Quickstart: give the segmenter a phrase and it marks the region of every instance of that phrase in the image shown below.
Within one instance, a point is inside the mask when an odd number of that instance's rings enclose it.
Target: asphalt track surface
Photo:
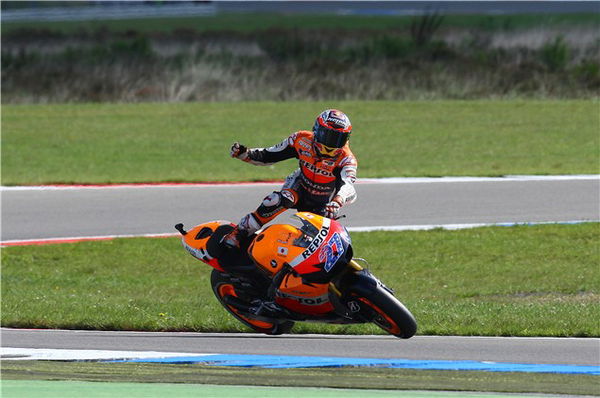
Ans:
[[[1,329],[3,347],[132,350],[146,350],[197,353],[221,353],[287,355],[301,355],[452,360],[471,360],[522,363],[600,365],[600,339],[506,338],[483,337],[419,336],[406,340],[385,336],[327,336],[297,335],[273,337],[250,334],[141,333],[132,332],[53,331]],[[2,240],[164,233],[171,232],[172,225],[181,221],[189,225],[213,219],[237,220],[247,210],[254,208],[266,194],[277,188],[279,184],[154,187],[126,187],[71,189],[2,189]],[[600,178],[596,177],[566,180],[501,180],[456,182],[438,181],[389,183],[367,182],[357,184],[359,200],[346,211],[348,218],[343,220],[347,226],[432,225],[454,223],[557,222],[600,220]]]
[[[146,351],[236,354],[298,355],[364,358],[395,358],[429,360],[466,360],[517,363],[591,365],[600,365],[600,339],[557,338],[519,338],[440,336],[416,336],[405,341],[392,336],[291,335],[271,336],[256,334],[163,333],[157,332],[37,330],[23,330],[2,328],[2,347]]]
[[[256,208],[264,196],[281,186],[276,184],[192,185],[138,187],[134,186],[60,189],[2,188],[2,219],[1,240],[38,239],[118,235],[162,234],[175,232],[172,226],[180,221],[189,226],[212,220],[223,219],[236,222],[246,213]],[[483,180],[405,179],[387,183],[368,181],[356,184],[358,195],[357,202],[344,208],[343,224],[349,227],[481,223],[599,221],[600,217],[600,177],[591,176],[576,179],[562,180],[495,179]],[[286,220],[282,214],[277,220]]]

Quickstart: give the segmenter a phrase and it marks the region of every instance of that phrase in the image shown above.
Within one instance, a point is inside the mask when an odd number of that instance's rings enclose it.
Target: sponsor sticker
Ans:
[[[344,253],[344,249],[341,238],[339,233],[334,233],[330,240],[328,241],[326,245],[322,247],[319,253],[319,261],[325,262],[324,269],[327,273],[331,270],[335,264]]]
[[[318,306],[329,302],[328,293],[321,296],[311,297],[305,297],[294,295],[278,290],[276,292],[276,297],[281,298],[294,300],[304,305],[313,305]]]
[[[188,252],[193,256],[203,261],[207,262],[213,259],[204,248],[197,249],[189,245],[183,240],[182,241],[183,245]]]
[[[314,238],[309,246],[299,255],[290,262],[290,266],[294,267],[300,264],[307,259],[313,254],[316,253],[320,246],[322,245],[330,230],[330,220],[326,218],[323,219],[323,224],[318,234]]]
[[[334,177],[334,176],[331,171],[324,169],[321,168],[311,163],[301,159],[300,162],[307,170],[316,174],[325,176],[330,177]]]
[[[283,197],[293,203],[295,202],[295,199],[293,194],[288,190],[283,189],[280,193],[282,196]]]
[[[299,145],[310,151],[311,147],[311,142],[303,138],[298,141],[298,143]]]

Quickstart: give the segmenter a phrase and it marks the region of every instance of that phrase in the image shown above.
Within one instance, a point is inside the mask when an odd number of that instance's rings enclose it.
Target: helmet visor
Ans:
[[[317,142],[331,148],[342,148],[347,142],[351,133],[346,132],[342,132],[324,127],[319,125],[316,128],[314,132],[315,136]]]

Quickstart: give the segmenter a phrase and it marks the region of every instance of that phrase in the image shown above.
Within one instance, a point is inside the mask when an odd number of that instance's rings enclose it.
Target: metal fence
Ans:
[[[135,5],[118,3],[114,4],[110,3],[90,6],[70,7],[45,7],[7,10],[2,10],[1,15],[1,22],[53,21],[76,21],[121,19],[167,17],[204,16],[214,15],[216,12],[216,8],[214,4],[197,3],[180,3],[172,2],[163,4],[148,4],[140,3]]]

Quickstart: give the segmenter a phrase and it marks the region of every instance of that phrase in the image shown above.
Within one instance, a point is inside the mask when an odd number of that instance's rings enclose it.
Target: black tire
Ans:
[[[227,277],[214,268],[211,274],[211,284],[213,292],[221,305],[232,315],[239,321],[248,327],[260,333],[271,335],[278,335],[288,333],[295,324],[291,321],[274,319],[267,321],[256,319],[250,315],[243,313],[238,309],[224,302],[223,297],[226,295],[238,296],[236,285]]]
[[[387,332],[399,338],[407,339],[414,336],[417,330],[417,324],[413,315],[399,300],[386,290],[379,286],[368,298],[364,297],[357,297],[361,304],[367,306],[373,311],[374,315],[372,322]]]

